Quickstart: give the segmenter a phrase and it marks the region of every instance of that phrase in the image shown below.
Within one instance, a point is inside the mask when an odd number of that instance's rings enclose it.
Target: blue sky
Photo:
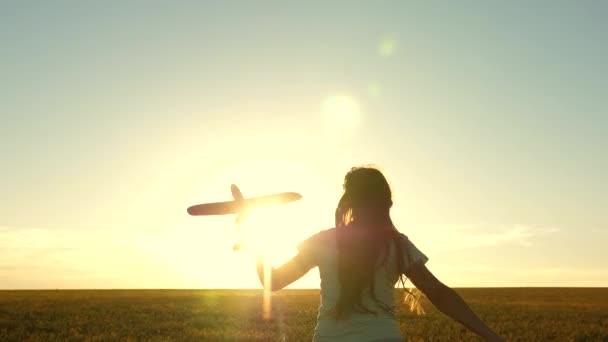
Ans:
[[[280,244],[291,245],[310,234],[330,226],[343,175],[351,165],[375,163],[391,181],[395,197],[394,218],[398,226],[430,257],[429,268],[448,284],[458,286],[604,286],[608,285],[607,242],[608,168],[608,83],[607,5],[600,1],[460,2],[458,6],[437,2],[261,2],[131,2],[102,3],[5,3],[0,6],[0,248],[0,283],[3,288],[147,287],[259,287],[249,257],[231,251],[233,218],[190,218],[184,208],[197,202],[227,199],[229,183],[238,183],[247,196],[274,191],[299,191],[305,196],[301,202],[260,216],[250,230],[282,231]],[[351,107],[343,111],[326,108],[331,99],[344,99]],[[314,287],[319,283],[314,272],[293,286]]]

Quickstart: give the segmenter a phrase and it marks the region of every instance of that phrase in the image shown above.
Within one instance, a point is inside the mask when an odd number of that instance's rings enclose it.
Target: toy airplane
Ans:
[[[234,199],[233,201],[216,202],[194,205],[188,208],[187,211],[191,216],[215,215],[238,214],[236,221],[238,229],[248,211],[254,208],[266,207],[289,203],[301,199],[303,195],[293,192],[287,192],[268,195],[245,199],[237,186],[232,183],[231,188],[232,195]],[[241,248],[241,244],[237,243],[233,247],[234,251]]]

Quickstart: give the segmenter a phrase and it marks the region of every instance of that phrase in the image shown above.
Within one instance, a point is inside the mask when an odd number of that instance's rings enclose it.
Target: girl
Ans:
[[[395,314],[394,293],[397,281],[404,283],[406,275],[418,289],[441,311],[488,341],[502,341],[502,339],[480,320],[456,292],[439,281],[424,265],[429,260],[412,242],[393,225],[389,212],[392,205],[391,192],[388,182],[378,169],[367,167],[351,168],[345,177],[343,187],[344,192],[337,206],[335,214],[335,228],[322,231],[305,240],[298,246],[299,254],[279,268],[271,270],[271,291],[279,290],[300,278],[314,267],[319,267],[321,282],[321,299],[313,342],[332,341],[403,341]],[[262,284],[264,277],[263,261],[258,258],[257,270]]]

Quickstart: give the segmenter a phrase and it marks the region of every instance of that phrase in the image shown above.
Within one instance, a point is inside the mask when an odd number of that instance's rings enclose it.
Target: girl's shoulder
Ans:
[[[326,243],[330,241],[335,238],[335,228],[331,228],[323,230],[322,230],[312,235],[303,241],[301,242],[304,243]]]
[[[333,228],[327,229],[314,234],[301,242],[297,246],[299,253],[300,259],[304,261],[306,265],[317,266],[321,263],[322,255],[326,255],[326,252],[331,249],[330,247],[335,240],[335,231]]]
[[[297,246],[299,250],[306,249],[318,249],[332,243],[332,241],[335,241],[335,228],[330,228],[318,232],[312,235],[299,243]]]

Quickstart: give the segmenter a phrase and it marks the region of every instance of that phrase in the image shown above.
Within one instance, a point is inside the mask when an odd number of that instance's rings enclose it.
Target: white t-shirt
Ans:
[[[309,266],[318,266],[320,275],[320,303],[317,324],[313,341],[317,342],[330,341],[368,342],[374,340],[387,339],[404,340],[400,332],[399,325],[395,318],[380,308],[370,295],[369,288],[364,290],[361,296],[363,306],[374,311],[379,315],[364,313],[352,313],[347,320],[336,320],[329,316],[330,310],[334,308],[339,297],[340,287],[338,278],[336,232],[334,228],[319,232],[298,245],[301,260]],[[375,269],[374,279],[375,292],[377,299],[394,309],[394,288],[398,280],[396,252],[395,244],[391,244],[388,256],[384,265]],[[404,235],[400,233],[403,250],[403,264],[407,272],[411,265],[417,263],[426,263],[429,259]]]

